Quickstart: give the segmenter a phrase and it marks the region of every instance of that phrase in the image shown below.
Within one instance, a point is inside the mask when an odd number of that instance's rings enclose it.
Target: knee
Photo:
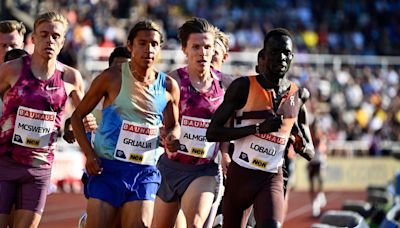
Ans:
[[[271,219],[265,219],[261,221],[256,221],[257,225],[256,223],[256,228],[281,228],[282,226],[282,224],[278,221]]]

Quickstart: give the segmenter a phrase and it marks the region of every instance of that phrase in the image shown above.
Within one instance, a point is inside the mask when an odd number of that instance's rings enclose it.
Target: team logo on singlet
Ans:
[[[191,154],[199,156],[203,156],[205,153],[206,152],[204,148],[198,148],[192,147]]]
[[[51,87],[48,85],[46,85],[45,90],[50,91],[55,90],[57,90],[61,87],[53,87],[55,86]]]
[[[142,162],[143,160],[143,155],[139,154],[132,154],[134,153],[130,154],[129,160],[137,162]]]
[[[242,152],[241,153],[239,157],[240,159],[244,161],[249,162],[248,155],[246,153]]]
[[[126,159],[125,153],[121,150],[117,150],[115,156],[123,159]]]
[[[181,144],[180,143],[179,148],[180,151],[188,153],[187,147],[183,144]]]
[[[290,101],[290,106],[294,106],[295,104],[295,98],[292,94],[292,97],[291,95],[289,99]]]
[[[255,158],[254,158],[252,162],[250,163],[254,166],[256,166],[260,168],[265,169],[267,167],[268,163],[268,162]]]
[[[16,134],[14,136],[14,141],[21,143],[23,143],[23,141],[20,135]]]
[[[222,98],[223,98],[223,96],[220,96],[216,97],[209,97],[209,101],[213,102],[218,100]]]

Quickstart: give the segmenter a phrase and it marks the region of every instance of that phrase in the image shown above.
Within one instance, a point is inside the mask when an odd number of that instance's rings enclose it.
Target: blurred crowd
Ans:
[[[246,1],[234,0],[229,1],[225,0],[83,0],[35,1],[17,0],[15,4],[23,10],[33,15],[42,9],[59,9],[65,13],[70,24],[66,45],[60,57],[63,62],[76,67],[79,61],[85,61],[80,53],[88,47],[94,46],[111,48],[125,44],[128,29],[139,19],[147,18],[152,19],[162,25],[166,37],[163,49],[180,49],[177,33],[177,29],[184,21],[193,16],[204,17],[230,36],[230,51],[257,51],[261,48],[264,35],[269,29],[276,27],[286,27],[295,33],[296,52],[318,54],[387,55],[400,55],[400,0],[337,0],[333,1],[315,0],[250,0]],[[323,129],[331,140],[365,140],[369,142],[369,154],[379,155],[387,153],[378,145],[381,140],[400,141],[400,125],[399,68],[395,66],[387,68],[371,66],[342,66],[340,70],[335,70],[330,67],[321,68],[305,65],[295,65],[291,71],[292,78],[310,90],[312,95],[308,105],[315,127]],[[31,2],[38,2],[37,6]]]
[[[360,153],[361,156],[367,154],[378,156],[390,154],[390,149],[381,147],[380,143],[383,141],[400,141],[400,112],[399,81],[399,70],[391,67],[386,69],[379,67],[363,66],[365,67],[344,66],[339,70],[335,72],[332,68],[318,69],[308,66],[294,66],[291,74],[293,79],[303,86],[309,89],[312,95],[308,104],[311,115],[314,129],[318,128],[327,134],[329,141],[357,141],[368,142],[368,150]],[[354,153],[350,147],[345,153]],[[363,148],[363,145],[355,145],[355,148]]]
[[[337,0],[333,1],[317,0],[254,0],[243,1],[237,0],[118,0],[66,0],[54,1],[50,0],[36,1],[16,0],[18,6],[23,10],[33,15],[43,8],[62,9],[68,17],[71,26],[68,38],[74,48],[96,44],[105,46],[125,44],[126,31],[133,23],[142,18],[151,18],[162,24],[167,40],[164,48],[176,48],[177,42],[177,28],[188,18],[192,16],[204,17],[222,30],[230,35],[230,41],[231,51],[239,51],[260,48],[264,33],[274,27],[286,27],[295,33],[298,51],[310,53],[388,55],[397,55],[400,51],[400,2],[396,0]],[[32,2],[40,2],[33,5]]]

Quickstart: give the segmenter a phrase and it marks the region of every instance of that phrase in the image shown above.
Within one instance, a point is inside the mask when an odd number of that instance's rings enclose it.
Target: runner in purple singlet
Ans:
[[[0,93],[3,98],[3,114],[0,120],[0,227],[5,227],[13,204],[15,204],[14,227],[38,227],[44,208],[54,155],[54,151],[56,147],[57,134],[61,124],[61,119],[67,98],[71,96],[73,104],[77,106],[83,96],[83,83],[81,75],[77,70],[62,64],[56,59],[63,45],[68,24],[66,19],[61,14],[54,12],[47,12],[38,16],[34,23],[33,40],[35,47],[32,56],[26,56],[0,65]]]
[[[182,209],[188,227],[204,227],[211,208],[216,197],[216,193],[222,184],[222,174],[214,160],[220,148],[220,144],[207,142],[205,135],[206,130],[213,114],[223,100],[224,92],[221,73],[211,68],[211,60],[214,53],[215,35],[214,27],[204,19],[194,18],[185,22],[179,29],[179,35],[182,45],[182,49],[188,60],[188,65],[173,71],[170,75],[176,79],[180,86],[181,90],[179,108],[179,114],[181,126],[180,149],[175,153],[166,152],[160,159],[158,164],[162,177],[161,185],[156,197],[153,225],[158,228],[174,226],[179,209]]]

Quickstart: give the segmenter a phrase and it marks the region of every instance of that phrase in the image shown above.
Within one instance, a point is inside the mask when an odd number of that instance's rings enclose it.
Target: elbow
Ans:
[[[218,141],[216,137],[215,136],[215,132],[213,128],[209,127],[206,132],[206,137],[207,141],[212,142],[216,142]]]

